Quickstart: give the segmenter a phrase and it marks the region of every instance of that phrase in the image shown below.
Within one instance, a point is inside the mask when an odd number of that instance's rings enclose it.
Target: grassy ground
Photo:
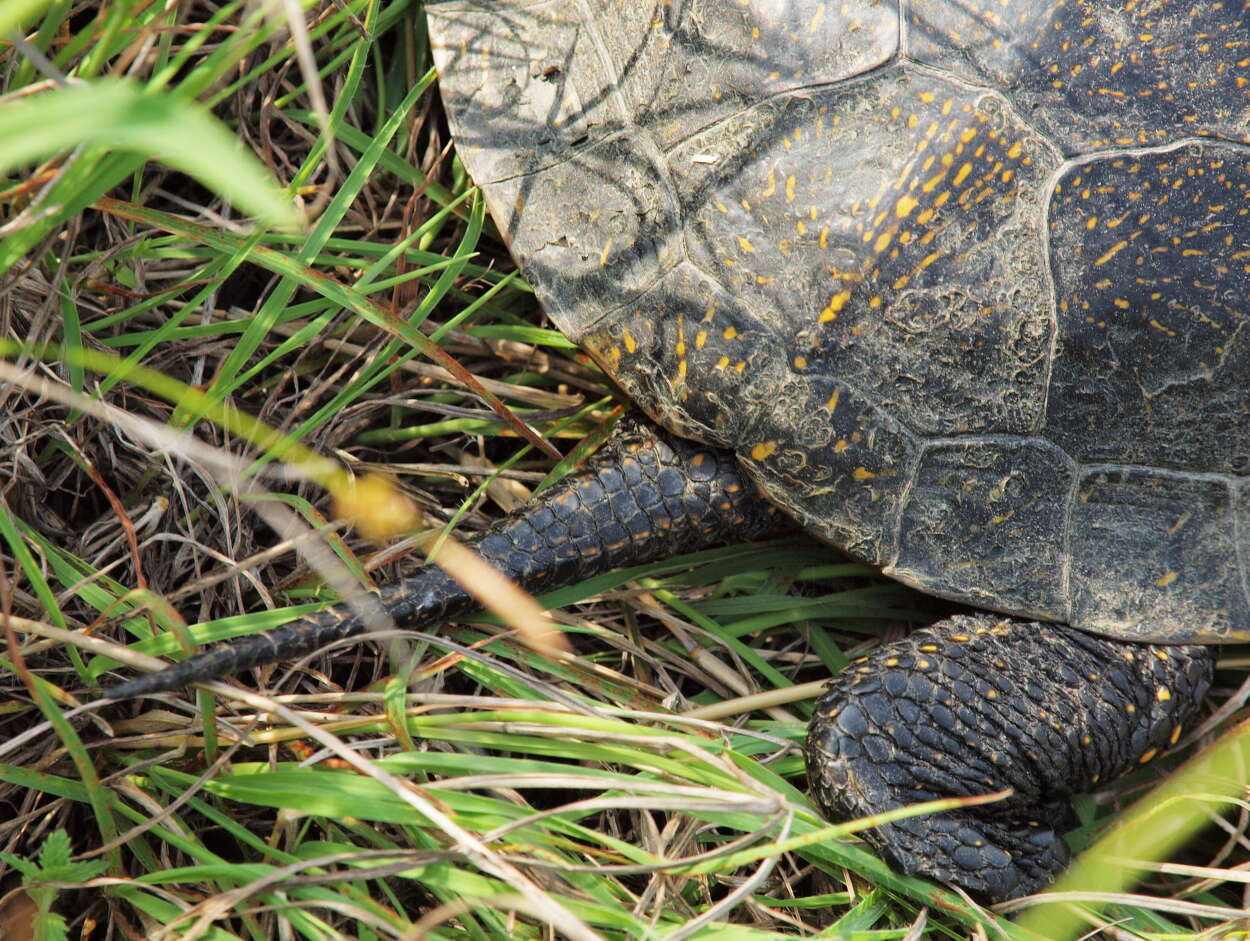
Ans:
[[[547,597],[580,657],[553,665],[487,617],[404,635],[405,645],[348,645],[243,678],[242,691],[100,706],[93,700],[130,663],[284,623],[334,600],[332,585],[376,584],[421,565],[425,533],[373,544],[335,521],[330,494],[344,481],[291,442],[359,476],[384,467],[437,531],[474,532],[567,467],[516,436],[492,396],[571,457],[621,408],[595,366],[545,323],[456,162],[440,116],[419,7],[405,2],[318,3],[293,24],[243,3],[160,5],[123,0],[115,4],[17,4],[0,11],[1,34],[22,26],[24,41],[0,46],[0,342],[0,600],[9,619],[0,690],[0,937],[99,938],[762,937],[774,934],[872,938],[1002,936],[1024,930],[942,888],[896,876],[806,805],[799,748],[811,694],[787,702],[785,691],[837,669],[867,645],[931,616],[929,603],[801,539],[722,549],[593,580]],[[1077,924],[1130,937],[1214,936],[1245,924],[1246,815],[1236,807],[1167,865],[1154,865],[1139,895],[1072,902]],[[1081,846],[1180,759],[1168,759],[1081,801]],[[1201,743],[1232,722],[1244,702],[1241,663],[1230,656]],[[295,190],[308,230],[296,233],[260,170]],[[779,689],[773,705],[743,697]]]

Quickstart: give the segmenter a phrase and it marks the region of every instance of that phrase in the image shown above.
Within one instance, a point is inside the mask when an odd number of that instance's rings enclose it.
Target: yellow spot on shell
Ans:
[[[750,453],[753,459],[759,461],[765,460],[777,450],[778,444],[777,440],[768,440],[770,441],[760,442],[753,446]]]
[[[1182,726],[1178,725],[1174,727],[1174,728],[1169,738],[1169,745],[1175,745],[1182,733]]]
[[[826,408],[831,412],[836,411],[840,396],[840,389],[835,388],[833,392],[826,403]]]
[[[748,253],[754,253],[755,249],[747,238],[740,235],[737,240],[742,250]]]
[[[1171,699],[1171,695],[1170,690],[1166,687],[1161,687],[1157,690],[1156,697],[1158,702],[1165,702]]]
[[[613,240],[609,238],[602,249],[599,261],[599,267],[606,267],[607,263],[613,244]]]
[[[895,213],[898,218],[905,218],[914,208],[918,204],[918,200],[908,195],[904,195],[896,202]]]
[[[971,172],[972,168],[972,164],[969,162],[965,162],[957,172],[952,182],[955,186],[962,184]]]
[[[1144,764],[1150,762],[1158,754],[1158,750],[1154,748],[1151,748],[1144,753],[1139,760],[1139,763]]]
[[[723,338],[727,340],[733,340],[737,335],[736,327],[729,326],[725,328],[722,334]]]
[[[695,349],[702,350],[706,343],[708,336],[707,331],[701,329],[696,333],[695,342]]]
[[[1179,573],[1175,571],[1169,571],[1154,582],[1157,587],[1166,587],[1170,585],[1179,578]]]
[[[877,475],[866,468],[859,466],[853,471],[852,475],[855,480],[863,481],[875,478]]]
[[[796,181],[795,175],[791,174],[787,178],[785,186],[785,194],[787,201],[793,201],[795,193]]]
[[[1094,262],[1094,266],[1100,266],[1110,260],[1124,248],[1128,245],[1127,240],[1121,240],[1110,248]]]
[[[793,361],[795,367],[801,369],[806,368],[807,364],[806,358],[802,356],[796,356]]]
[[[819,322],[829,322],[835,320],[851,296],[851,291],[844,289],[833,296],[825,308],[823,309],[818,318]]]
[[[636,340],[630,331],[624,330],[622,333],[622,339],[628,353],[632,355],[632,354],[636,353],[638,346]]]

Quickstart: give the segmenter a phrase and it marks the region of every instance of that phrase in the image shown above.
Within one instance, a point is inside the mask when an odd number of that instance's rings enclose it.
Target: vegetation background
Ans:
[[[987,911],[946,889],[896,875],[810,809],[803,792],[801,744],[814,682],[939,608],[804,539],[726,548],[597,578],[545,597],[580,656],[557,664],[535,655],[503,624],[484,616],[343,646],[243,677],[231,687],[102,706],[99,690],[155,658],[285,623],[333,602],[343,581],[369,587],[412,570],[441,532],[475,533],[595,447],[623,405],[593,363],[547,325],[456,159],[441,114],[420,4],[399,0],[295,3],[8,0],[0,15],[0,211],[0,601],[8,650],[0,662],[0,938],[662,938],[1068,936],[1080,930],[1127,938],[1220,937],[1248,929],[1246,797],[1191,774],[1139,816],[1146,844],[1179,827],[1210,823],[1167,863],[1134,862],[1149,850],[1127,842],[1068,884],[1064,904],[1021,902]],[[1244,781],[1245,659],[1229,650],[1208,716],[1177,754],[1080,800],[1079,848],[1198,746],[1232,727],[1232,747],[1200,758],[1195,772]],[[332,498],[349,480],[382,470],[424,514],[424,528],[378,544],[336,521]],[[518,438],[516,415],[543,438]]]

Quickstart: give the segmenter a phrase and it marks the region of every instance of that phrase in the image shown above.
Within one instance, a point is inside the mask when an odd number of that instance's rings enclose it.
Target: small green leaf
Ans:
[[[50,870],[70,865],[71,859],[71,847],[68,835],[64,830],[57,830],[48,835],[41,849],[39,856],[39,867],[46,872]]]
[[[7,852],[0,851],[0,862],[1,862],[23,874],[28,879],[33,878],[39,871],[39,867],[34,863]]]
[[[61,915],[51,912],[41,912],[34,917],[33,924],[35,941],[68,941],[69,937],[68,923]]]
[[[59,941],[68,937],[67,925],[61,917],[51,912],[59,889],[43,883],[83,883],[101,874],[109,865],[103,860],[73,862],[71,857],[72,847],[67,833],[63,830],[57,830],[48,835],[39,853],[38,864],[6,852],[0,852],[0,861],[22,873],[24,889],[39,911],[33,920],[35,941]]]

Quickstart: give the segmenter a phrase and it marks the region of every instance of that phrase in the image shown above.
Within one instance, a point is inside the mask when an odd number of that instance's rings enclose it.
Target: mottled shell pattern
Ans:
[[[666,0],[451,0],[427,3],[443,94],[460,155],[553,322],[588,350],[645,411],[675,432],[733,449],[763,491],[810,531],[912,586],[987,608],[1058,621],[1129,640],[1212,641],[1250,639],[1250,3],[1165,0]]]

